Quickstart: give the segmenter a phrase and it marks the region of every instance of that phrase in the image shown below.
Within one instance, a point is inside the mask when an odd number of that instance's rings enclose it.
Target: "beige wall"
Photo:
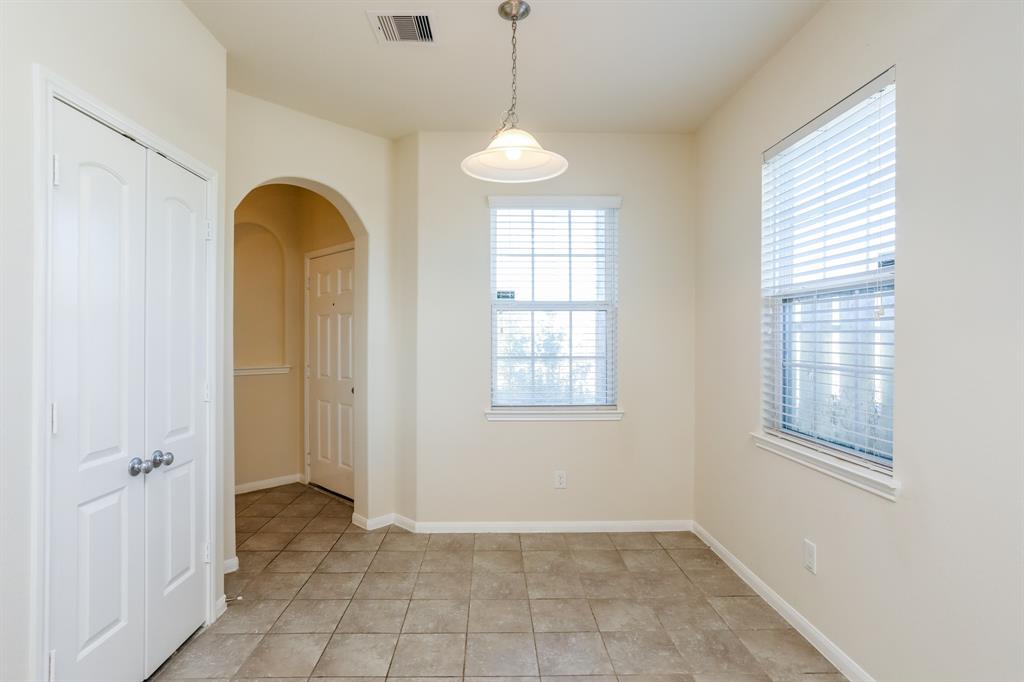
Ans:
[[[342,214],[357,243],[355,321],[356,364],[355,493],[355,508],[358,515],[373,517],[395,511],[396,422],[394,405],[395,375],[400,340],[390,332],[398,304],[391,298],[392,274],[391,233],[393,144],[388,140],[342,126],[230,90],[228,94],[228,179],[226,191],[228,206],[234,209],[254,187],[276,181],[306,186],[325,196]],[[226,467],[231,468],[226,496],[232,501],[234,442],[226,444]],[[233,539],[233,518],[225,518],[225,533]],[[229,414],[234,408],[233,396],[227,396]],[[230,274],[232,266],[229,252],[226,265]],[[233,555],[233,541],[226,551]],[[232,300],[230,290],[224,300]]]
[[[0,139],[3,145],[0,167],[0,378],[0,544],[3,548],[0,571],[0,680],[40,679],[42,654],[38,637],[42,613],[40,595],[42,568],[36,561],[41,538],[34,532],[36,520],[31,514],[41,478],[42,452],[38,436],[42,419],[33,377],[42,377],[39,317],[42,307],[38,249],[33,223],[33,63],[39,64],[216,170],[223,180],[225,164],[225,51],[180,2],[0,2]]]
[[[305,420],[303,392],[304,340],[304,259],[307,252],[350,242],[354,239],[343,217],[325,198],[306,189],[291,185],[275,184],[255,188],[235,209],[234,338],[235,368],[287,364],[289,373],[235,376],[235,486],[304,472],[304,442]]]
[[[233,316],[235,337],[234,346],[235,368],[278,366],[287,364],[285,341],[285,253],[283,244],[275,233],[260,223],[236,222],[234,238],[234,279],[235,295]]]
[[[460,521],[676,520],[693,518],[693,454],[694,180],[690,137],[666,135],[544,134],[540,142],[570,159],[570,169],[561,177],[537,186],[496,185],[469,178],[459,168],[460,159],[487,143],[486,133],[419,134],[418,166],[416,426],[416,521]],[[620,404],[626,415],[621,422],[486,422],[490,392],[490,222],[487,195],[495,194],[620,195],[619,358]],[[569,485],[565,491],[553,489],[554,470],[567,470]]]
[[[697,521],[878,680],[1018,680],[1024,678],[1022,618],[1022,476],[1021,402],[1022,176],[1022,5],[1018,2],[829,3],[700,129],[698,137]],[[895,473],[903,487],[895,504],[753,447],[749,433],[759,425],[760,152],[894,63],[897,83],[897,341]],[[818,573],[813,576],[801,567],[801,541],[805,536],[817,543]]]
[[[392,202],[392,280],[390,286],[393,316],[392,327],[394,336],[399,342],[395,358],[395,367],[392,373],[395,416],[395,462],[394,466],[395,494],[394,512],[408,518],[415,518],[417,506],[417,370],[417,286],[419,179],[419,136],[414,134],[393,142]]]

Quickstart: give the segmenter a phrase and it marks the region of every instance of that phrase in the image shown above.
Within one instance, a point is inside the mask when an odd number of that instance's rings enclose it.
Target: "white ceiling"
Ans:
[[[494,129],[508,103],[510,83],[510,24],[497,16],[497,0],[185,0],[190,8],[228,50],[228,80],[231,88],[351,127],[392,138],[415,131],[465,131]],[[533,0],[531,16],[519,25],[519,106],[521,126],[532,130],[570,132],[690,132],[816,11],[821,0]],[[367,10],[430,13],[436,44],[379,44],[366,15]]]

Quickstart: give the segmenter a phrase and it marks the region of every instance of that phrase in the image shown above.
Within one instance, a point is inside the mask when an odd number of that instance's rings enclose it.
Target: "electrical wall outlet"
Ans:
[[[804,537],[803,544],[803,565],[811,574],[816,574],[816,545],[810,540]]]
[[[567,489],[567,475],[565,471],[555,471],[554,476],[554,487],[557,489]]]

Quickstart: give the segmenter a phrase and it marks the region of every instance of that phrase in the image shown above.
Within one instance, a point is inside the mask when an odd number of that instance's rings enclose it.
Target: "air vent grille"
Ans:
[[[374,25],[379,41],[389,43],[433,43],[434,38],[429,15],[399,14],[393,15],[377,14],[371,16],[371,25]]]

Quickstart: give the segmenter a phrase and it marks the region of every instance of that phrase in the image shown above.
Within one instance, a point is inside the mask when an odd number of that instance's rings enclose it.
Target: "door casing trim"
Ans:
[[[223,324],[224,320],[223,297],[216,295],[222,284],[224,241],[218,172],[111,108],[39,64],[33,64],[33,234],[34,268],[33,295],[32,420],[35,437],[31,453],[33,489],[30,522],[34,530],[30,551],[33,577],[29,588],[32,612],[39,615],[38,623],[31,625],[36,643],[36,678],[49,679],[50,645],[50,466],[52,454],[50,444],[50,361],[53,348],[51,333],[50,247],[52,230],[52,186],[50,181],[52,152],[53,103],[60,101],[160,154],[206,181],[207,218],[213,236],[207,258],[206,360],[209,397],[207,404],[207,464],[202,525],[210,558],[205,564],[205,623],[212,624],[226,609],[224,594],[217,591],[216,570],[224,549],[218,522],[224,499],[217,465],[224,452],[218,445],[224,432],[222,405],[224,366]]]

